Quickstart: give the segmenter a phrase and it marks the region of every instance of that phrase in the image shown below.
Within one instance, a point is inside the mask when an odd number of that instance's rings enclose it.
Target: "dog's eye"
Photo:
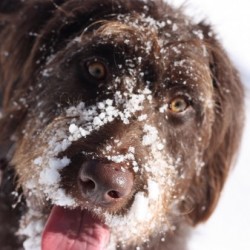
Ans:
[[[172,99],[170,103],[169,104],[169,110],[175,113],[180,113],[184,111],[188,108],[189,104],[187,100],[185,99],[187,98],[181,97],[177,97],[173,99]]]
[[[100,60],[94,59],[96,60],[91,60],[86,62],[86,66],[88,74],[94,79],[99,81],[101,80],[105,80],[107,76],[107,65],[103,62]]]

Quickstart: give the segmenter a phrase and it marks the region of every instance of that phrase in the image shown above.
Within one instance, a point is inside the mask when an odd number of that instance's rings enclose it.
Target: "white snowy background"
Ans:
[[[195,231],[189,246],[189,250],[250,250],[250,109],[250,49],[250,0],[244,0],[231,1],[227,0],[218,0],[214,1],[210,0],[169,0],[169,2],[179,7],[183,2],[187,7],[187,13],[193,15],[197,20],[204,19],[209,20],[213,25],[218,34],[221,41],[225,47],[234,63],[240,71],[241,77],[246,89],[246,124],[243,136],[243,140],[237,164],[231,173],[228,181],[222,194],[222,197],[214,214],[207,223],[199,226]]]

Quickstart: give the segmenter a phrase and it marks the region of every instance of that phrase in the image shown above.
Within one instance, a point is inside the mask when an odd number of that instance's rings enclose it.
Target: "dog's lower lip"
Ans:
[[[110,213],[114,212],[118,213],[121,210],[123,210],[123,207],[120,207],[118,203],[117,205],[117,201],[106,202],[102,201],[101,203],[101,201],[97,203],[98,202],[93,202],[89,201],[85,203],[84,204],[86,208],[86,209],[90,210],[94,207],[98,209],[102,209],[102,210],[107,212]],[[119,201],[118,202],[119,204]]]
[[[112,202],[103,202],[99,203],[99,205],[100,207],[108,209],[113,207],[114,205],[114,203]]]

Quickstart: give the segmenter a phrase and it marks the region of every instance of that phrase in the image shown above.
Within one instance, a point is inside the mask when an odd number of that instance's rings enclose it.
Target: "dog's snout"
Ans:
[[[79,184],[80,188],[83,198],[97,205],[104,206],[112,206],[113,204],[125,199],[131,194],[133,186],[133,174],[127,169],[122,167],[122,164],[118,163],[104,163],[100,161],[96,160],[91,160],[83,163],[80,169],[79,174]]]

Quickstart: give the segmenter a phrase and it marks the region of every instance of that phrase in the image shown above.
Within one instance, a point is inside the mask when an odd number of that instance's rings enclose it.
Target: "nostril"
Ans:
[[[107,194],[110,198],[114,199],[118,199],[122,197],[122,196],[118,191],[112,190],[107,193]]]
[[[85,192],[86,193],[90,192],[94,190],[95,190],[96,186],[96,183],[92,180],[88,178],[83,178],[81,179],[80,180],[80,181],[82,188]]]

